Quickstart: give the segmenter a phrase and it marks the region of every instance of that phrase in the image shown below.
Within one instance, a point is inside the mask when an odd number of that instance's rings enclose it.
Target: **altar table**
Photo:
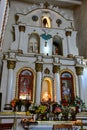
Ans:
[[[53,126],[41,125],[37,126],[30,126],[28,130],[52,130]],[[77,126],[73,127],[73,130],[80,130],[79,127],[75,127]]]
[[[27,116],[25,112],[0,112],[0,123],[14,123],[14,130],[24,130],[24,129],[21,124],[21,120],[25,118],[29,118],[30,116],[31,115]],[[38,121],[38,125],[30,125],[29,128],[31,130],[52,130],[53,124],[58,123],[56,124],[61,123],[71,123],[71,121],[62,121],[64,122],[60,121]],[[87,112],[85,113],[81,113],[77,114],[77,120],[82,120],[83,123],[87,123]],[[85,126],[81,126],[83,127],[87,130],[87,125],[84,127]]]
[[[72,124],[73,126],[73,130],[79,130],[79,126],[75,126],[74,124],[76,123],[73,121],[38,121],[38,124],[36,125],[29,125],[28,128],[27,126],[28,130],[52,130],[54,124]]]

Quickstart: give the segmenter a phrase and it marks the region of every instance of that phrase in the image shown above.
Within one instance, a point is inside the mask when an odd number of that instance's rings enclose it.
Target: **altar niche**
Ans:
[[[53,87],[52,79],[48,77],[44,77],[46,78],[43,78],[41,90],[41,102],[52,102],[53,100],[53,89],[52,85]]]
[[[32,71],[27,69],[25,69],[21,71],[18,76],[18,98],[23,100],[27,100],[25,99],[32,101],[33,101],[33,85],[34,77]]]
[[[42,27],[49,28],[51,28],[51,19],[47,16],[42,16]]]
[[[73,75],[69,72],[65,72],[61,73],[61,98],[62,102],[69,102],[69,103],[73,101],[75,97],[74,90],[73,77]]]

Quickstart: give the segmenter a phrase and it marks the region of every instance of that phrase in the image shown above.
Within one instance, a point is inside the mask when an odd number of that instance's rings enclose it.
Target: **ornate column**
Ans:
[[[37,73],[36,78],[37,78],[36,81],[36,104],[39,105],[40,104],[41,94],[41,80],[42,74],[41,73],[43,69],[43,64],[41,63],[36,63],[36,64],[35,68]]]
[[[7,63],[8,73],[7,86],[7,91],[6,100],[6,104],[9,104],[12,99],[12,94],[13,80],[13,71],[15,67],[16,61],[14,60],[8,60]]]
[[[83,79],[82,81],[83,77],[82,74],[83,76],[83,67],[75,67],[76,69],[76,73],[78,77],[78,81],[79,89],[78,87],[79,91],[79,96],[84,102],[84,98],[83,85]]]
[[[58,102],[59,103],[61,99],[60,96],[61,98],[60,93],[60,77],[59,73],[60,69],[60,66],[56,65],[53,66],[54,80],[54,101]]]
[[[23,44],[20,44],[24,41],[24,37],[25,27],[24,25],[20,25],[19,28],[19,33],[20,31],[19,36],[19,44],[18,49],[20,53],[23,53],[21,47],[22,49],[21,45]]]
[[[71,35],[71,31],[66,31],[67,43],[67,49],[68,57],[73,57],[73,56],[70,51],[70,46],[71,42],[70,39]]]

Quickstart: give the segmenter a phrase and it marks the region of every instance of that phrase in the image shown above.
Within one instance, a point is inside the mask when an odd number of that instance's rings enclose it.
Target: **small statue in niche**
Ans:
[[[44,18],[43,21],[43,25],[44,27],[48,27],[48,22],[46,18]]]

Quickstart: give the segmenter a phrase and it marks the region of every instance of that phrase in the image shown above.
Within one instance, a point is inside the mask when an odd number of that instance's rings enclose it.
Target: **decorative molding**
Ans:
[[[45,8],[47,8],[51,5],[47,2],[45,2],[44,5]]]
[[[48,40],[52,38],[52,35],[48,34],[44,34],[46,33],[42,34],[41,36],[44,40]]]
[[[6,2],[6,6],[4,12],[3,11],[4,14],[2,26],[1,30],[0,39],[0,50],[2,50],[2,46],[4,37],[5,29],[7,21],[8,14],[9,6],[9,1],[7,0]]]
[[[61,19],[57,19],[56,22],[58,26],[59,28],[62,23],[62,20]]]
[[[50,71],[47,67],[44,71],[45,74],[49,74],[50,72]]]
[[[68,54],[67,57],[69,58],[73,58],[73,54]]]
[[[18,23],[19,17],[16,13],[15,18],[16,25]]]
[[[34,22],[38,21],[38,16],[34,15],[33,17],[32,15],[32,19]]]

